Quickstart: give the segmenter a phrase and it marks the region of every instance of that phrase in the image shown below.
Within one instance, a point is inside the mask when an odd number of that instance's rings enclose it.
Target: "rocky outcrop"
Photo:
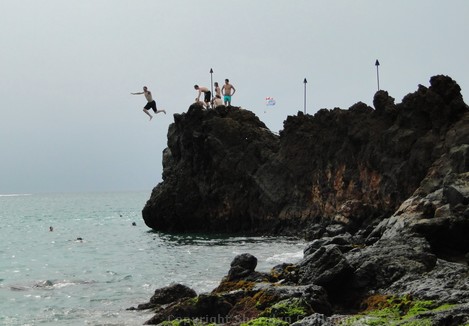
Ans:
[[[219,286],[210,293],[201,294],[194,298],[181,299],[171,294],[171,299],[151,307],[139,304],[139,309],[153,308],[156,314],[145,324],[164,325],[300,325],[308,326],[325,325],[396,325],[407,322],[411,325],[462,325],[469,322],[469,300],[467,278],[469,270],[466,266],[438,260],[430,253],[428,245],[422,237],[413,242],[407,242],[400,239],[395,242],[377,243],[366,249],[355,249],[337,254],[344,263],[336,264],[337,259],[328,259],[334,250],[339,250],[337,245],[331,243],[325,251],[320,249],[305,255],[304,259],[296,265],[284,265],[273,268],[270,274],[263,274],[255,271],[252,264],[241,268],[248,261],[253,262],[256,258],[246,253],[235,257],[227,276],[223,278]],[[233,278],[233,267],[239,267],[244,271]],[[166,292],[167,288],[163,288],[154,293]],[[178,294],[183,286],[176,285]],[[313,276],[306,280],[305,275]]]
[[[143,211],[144,222],[154,230],[184,232],[188,231],[293,234],[314,238],[337,235],[346,231],[352,234],[371,232],[374,226],[393,215],[399,207],[411,197],[429,174],[434,173],[435,179],[427,178],[425,191],[430,195],[433,187],[439,187],[451,171],[468,171],[469,135],[468,107],[463,101],[459,86],[449,77],[440,75],[430,78],[430,87],[419,86],[417,91],[406,96],[399,105],[386,91],[377,91],[373,101],[374,109],[359,102],[348,109],[321,110],[313,116],[305,115],[289,116],[278,136],[273,133],[250,111],[231,107],[218,107],[213,110],[203,110],[199,105],[192,105],[186,113],[174,115],[174,122],[168,129],[168,145],[163,154],[163,181],[155,187]],[[458,181],[451,187],[445,186],[444,195],[450,210],[461,204],[461,209],[467,205],[467,195]],[[436,221],[420,223],[414,227],[423,234],[431,234]],[[436,208],[426,205],[425,214],[432,214]],[[448,231],[439,241],[449,237],[452,231]],[[436,214],[443,214],[443,206]]]
[[[459,86],[448,76],[431,77],[429,88],[419,85],[417,92],[407,95],[399,105],[384,91],[376,92],[373,103],[374,109],[360,102],[346,110],[322,110],[313,116],[288,117],[279,136],[272,134],[253,113],[237,108],[220,108],[206,111],[192,105],[186,114],[177,115],[168,132],[168,146],[163,155],[163,182],[156,187],[142,213],[148,226],[159,231],[200,231],[270,233],[293,233],[311,239],[300,262],[276,266],[268,273],[256,272],[257,258],[247,253],[234,258],[227,275],[211,293],[197,295],[191,290],[179,285],[172,290],[158,289],[149,303],[141,305],[136,309],[154,309],[156,315],[147,323],[166,325],[164,321],[190,325],[204,325],[210,322],[229,325],[238,325],[253,319],[252,325],[361,325],[366,324],[463,325],[469,322],[469,111],[462,98]]]
[[[168,145],[163,154],[163,182],[156,187],[143,211],[145,223],[155,230],[174,231],[246,231],[262,225],[253,216],[258,215],[265,216],[274,209],[275,203],[270,201],[258,184],[256,174],[259,168],[272,160],[273,153],[277,152],[279,147],[278,137],[269,131],[264,125],[251,111],[222,107],[206,111],[200,106],[196,104],[190,107],[187,113],[174,116],[175,122],[170,125],[168,132]]]

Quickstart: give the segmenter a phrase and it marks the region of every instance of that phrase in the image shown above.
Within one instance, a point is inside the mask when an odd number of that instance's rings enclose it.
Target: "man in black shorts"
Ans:
[[[148,90],[147,86],[143,86],[143,92],[130,93],[133,95],[141,95],[143,94],[147,100],[147,104],[144,106],[143,111],[150,117],[150,121],[153,117],[149,112],[149,109],[151,109],[157,114],[161,112],[165,113],[166,115],[166,111],[164,109],[160,110],[157,110],[156,102],[154,101],[152,97],[152,93]]]
[[[194,87],[197,91],[198,89],[198,96],[196,99],[197,102],[198,100],[199,102],[202,91],[204,94],[204,105],[207,109],[208,108],[210,107],[211,97],[211,91],[206,87],[195,85],[194,86]]]

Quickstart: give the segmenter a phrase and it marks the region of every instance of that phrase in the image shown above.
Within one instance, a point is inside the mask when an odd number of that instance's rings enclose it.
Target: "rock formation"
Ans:
[[[212,293],[196,296],[188,289],[165,306],[157,305],[155,300],[138,308],[154,307],[156,315],[147,323],[165,325],[164,320],[183,321],[188,318],[186,325],[195,325],[194,320],[214,317],[228,325],[251,325],[247,320],[254,319],[253,325],[362,325],[366,324],[433,325],[465,325],[469,323],[469,109],[463,101],[459,86],[449,77],[440,75],[430,78],[430,87],[419,86],[417,92],[407,95],[399,105],[384,91],[376,92],[373,103],[374,109],[359,102],[347,110],[321,110],[313,116],[302,115],[288,117],[279,136],[272,134],[255,115],[244,109],[223,107],[206,111],[193,104],[185,114],[177,115],[168,132],[168,146],[163,155],[163,182],[156,186],[143,211],[144,222],[151,228],[161,231],[203,231],[290,234],[307,237],[311,241],[304,251],[304,258],[296,263],[276,266],[268,273],[255,272],[257,259],[248,253],[235,257],[226,276]]]
[[[432,168],[437,171],[442,157],[456,156],[461,160],[457,168],[467,171],[467,149],[465,145],[469,144],[468,111],[456,82],[445,76],[431,77],[429,89],[420,85],[417,91],[406,96],[400,104],[394,104],[394,99],[384,91],[377,91],[373,101],[375,109],[359,102],[348,109],[321,110],[313,116],[299,114],[287,118],[279,136],[275,135],[250,111],[231,107],[219,107],[214,110],[204,110],[198,105],[192,105],[186,113],[174,115],[174,122],[168,129],[168,145],[163,154],[163,181],[154,188],[150,198],[143,210],[143,218],[149,227],[159,231],[201,231],[205,232],[295,234],[313,238],[325,232],[325,225],[338,224],[353,233],[392,215],[400,205],[412,195]],[[305,234],[300,234],[304,229],[310,230]]]

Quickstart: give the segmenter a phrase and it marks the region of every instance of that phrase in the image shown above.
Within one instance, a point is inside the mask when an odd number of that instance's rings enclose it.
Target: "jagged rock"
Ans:
[[[353,250],[345,254],[345,258],[354,270],[352,278],[350,282],[350,289],[356,293],[364,293],[370,291],[384,290],[391,285],[405,276],[410,274],[421,275],[430,271],[434,268],[437,260],[436,256],[432,253],[428,243],[423,237],[406,237],[402,236],[389,239],[381,239],[371,246],[358,250]]]
[[[161,288],[155,290],[154,295],[150,299],[148,303],[141,304],[136,308],[129,308],[129,310],[144,310],[154,308],[160,305],[170,304],[182,299],[197,297],[197,293],[192,289],[184,285],[177,283],[165,287]]]
[[[154,189],[152,196],[143,210],[143,215],[147,225],[157,230],[174,231],[218,231],[231,232],[243,231],[262,226],[257,224],[255,219],[251,218],[252,214],[265,215],[279,195],[272,193],[267,193],[259,182],[270,182],[266,180],[255,180],[259,167],[271,160],[271,156],[278,150],[278,137],[268,130],[265,125],[252,112],[235,108],[217,108],[213,110],[203,111],[198,105],[192,105],[186,113],[175,116],[175,122],[170,125],[168,132],[168,149],[165,150],[163,160],[163,182]],[[264,204],[259,206],[259,200]]]
[[[279,136],[273,133],[249,110],[221,107],[214,110],[203,110],[195,104],[185,113],[176,115],[168,130],[168,147],[163,154],[163,181],[153,189],[152,194],[142,213],[146,224],[157,231],[186,231],[300,234],[310,239],[326,234],[332,236],[345,232],[355,233],[392,215],[400,205],[414,193],[437,160],[445,155],[454,157],[451,168],[468,171],[469,163],[469,117],[467,105],[463,102],[459,86],[449,77],[440,75],[430,78],[430,87],[419,86],[417,91],[404,97],[402,103],[394,104],[394,99],[383,90],[376,93],[373,103],[376,110],[360,102],[347,109],[320,110],[313,116],[301,114],[287,117]],[[326,229],[331,224],[339,227]],[[322,228],[313,228],[322,223]]]
[[[240,267],[251,272],[245,279],[230,280],[227,275],[217,288],[209,294],[202,294],[196,297],[187,298],[186,296],[192,295],[192,290],[180,285],[173,285],[157,290],[152,298],[153,307],[157,306],[156,313],[146,324],[157,324],[166,321],[185,318],[201,318],[206,320],[213,317],[219,320],[244,321],[248,318],[256,318],[262,314],[266,315],[280,312],[275,304],[282,303],[278,305],[284,306],[292,299],[301,301],[307,313],[318,312],[328,314],[332,311],[326,291],[323,287],[314,284],[302,285],[284,285],[270,282],[265,279],[245,281],[254,275],[261,274],[254,270],[257,263],[257,258],[249,254],[243,254],[235,257],[230,267]],[[172,289],[176,293],[170,293]]]
[[[450,326],[454,326],[467,325],[469,322],[469,304],[458,305],[458,306],[441,311],[435,311],[423,313],[417,318],[413,318],[408,320],[409,323],[416,322],[425,318],[432,320],[432,325]]]
[[[389,96],[388,92],[387,92],[383,90],[379,90],[375,95],[373,99],[373,105],[375,108],[377,113],[385,113],[387,114],[396,113],[396,110],[393,97]]]
[[[263,311],[259,316],[261,317],[274,318],[278,318],[285,321],[290,323],[295,322],[302,319],[306,316],[310,315],[315,312],[312,308],[304,299],[296,297],[290,297],[290,298],[282,300]]]
[[[277,281],[287,285],[290,284],[298,284],[297,266],[291,263],[283,263],[278,265],[277,265],[272,268],[270,273],[272,281]]]
[[[465,265],[446,261],[439,259],[433,269],[423,274],[409,272],[386,289],[387,293],[411,293],[416,297],[423,300],[432,300],[441,304],[454,304],[464,302],[469,302],[469,286],[467,279],[469,272],[469,268]]]
[[[340,250],[337,245],[324,245],[298,263],[299,284],[311,284],[309,283],[320,285],[328,289],[334,289],[341,286],[345,280],[349,279],[352,272],[352,268],[345,257]]]
[[[243,292],[250,291],[255,282],[263,282],[272,280],[273,277],[269,274],[255,271],[257,264],[257,258],[249,253],[245,253],[236,256],[231,263],[228,273],[221,281],[218,287],[213,290],[212,293],[217,294],[222,294],[230,291],[230,297],[233,297],[233,291],[243,290]],[[234,293],[234,299],[239,299],[238,293]]]
[[[302,114],[287,117],[279,136],[272,134],[253,113],[246,110],[222,107],[204,111],[198,106],[191,106],[186,114],[176,115],[168,131],[168,146],[163,155],[163,182],[156,186],[142,213],[146,224],[158,231],[181,231],[275,233],[300,235],[312,241],[304,251],[304,257],[299,263],[276,265],[269,274],[256,272],[257,259],[247,253],[234,258],[228,273],[212,293],[191,299],[176,299],[157,310],[153,322],[166,318],[195,317],[216,312],[223,318],[237,320],[241,317],[270,316],[267,310],[282,300],[297,298],[312,308],[310,316],[299,321],[294,325],[329,325],[349,317],[348,313],[356,312],[363,300],[372,295],[412,296],[420,300],[431,300],[440,304],[458,304],[447,311],[433,311],[426,313],[435,324],[447,325],[468,322],[469,232],[469,110],[462,98],[459,86],[449,77],[440,75],[430,78],[430,87],[419,85],[418,90],[406,96],[398,105],[386,91],[376,93],[373,102],[375,110],[360,101],[348,109],[319,110],[314,116]]]
[[[192,289],[184,285],[180,284],[175,284],[155,290],[154,295],[150,298],[150,303],[155,304],[161,304],[159,305],[171,303],[180,299],[187,298],[192,298],[197,296],[196,292]]]
[[[333,237],[324,237],[315,240],[308,244],[304,250],[304,258],[312,254],[322,247],[333,244],[337,246],[342,253],[344,253],[354,248],[353,247],[354,241],[352,237],[349,233],[347,233]]]
[[[145,322],[146,325],[156,325],[164,321],[169,321],[180,318],[200,318],[204,319],[217,318],[221,316],[226,316],[233,306],[221,297],[216,295],[202,294],[196,298],[185,300],[169,306],[156,314],[152,318]]]
[[[261,282],[270,279],[270,275],[266,273],[262,273],[255,271],[257,264],[257,258],[249,253],[245,253],[236,256],[233,260],[230,265],[230,269],[227,276],[223,279],[221,285],[223,288],[224,283],[231,283],[242,280],[248,282]]]
[[[466,170],[452,169],[456,165],[455,160],[460,157],[456,155],[443,155],[440,159],[436,160],[430,168],[427,174],[413,195],[403,202],[397,211],[389,218],[383,220],[375,229],[370,236],[379,236],[383,238],[391,239],[406,233],[415,233],[425,237],[431,246],[434,253],[439,257],[452,260],[460,260],[469,250],[469,239],[467,235],[469,231],[469,219],[465,213],[468,208],[469,188],[469,172]],[[461,129],[461,134],[468,134],[468,137],[461,137],[460,141],[469,141],[469,131]],[[456,141],[456,147],[460,148]]]
[[[254,272],[257,265],[257,258],[250,254],[247,253],[236,256],[231,263],[231,267],[228,273],[228,280],[232,281],[233,280],[240,279],[248,276]]]
[[[301,298],[316,312],[327,314],[331,314],[332,308],[326,290],[322,287],[314,284],[302,285],[296,285],[292,286],[286,285],[268,284],[262,283],[257,285],[253,290],[258,292],[256,293],[262,293],[262,297],[269,297],[270,299],[267,304],[260,304],[260,308],[265,308],[273,304],[289,298]]]

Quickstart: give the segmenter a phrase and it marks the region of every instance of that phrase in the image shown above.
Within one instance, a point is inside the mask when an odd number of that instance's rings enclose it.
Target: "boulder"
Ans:
[[[230,269],[228,273],[228,280],[233,280],[240,279],[244,277],[248,276],[254,272],[257,265],[257,258],[250,254],[247,253],[236,256],[230,264]]]
[[[340,250],[337,245],[326,245],[321,247],[298,263],[299,284],[316,284],[324,287],[329,290],[340,288],[343,283],[352,276],[352,268],[342,252]]]
[[[153,317],[144,323],[147,325],[156,325],[164,321],[168,321],[187,318],[194,319],[198,318],[203,320],[218,319],[222,316],[226,316],[233,306],[221,297],[216,295],[206,294],[202,294],[195,298],[179,301],[174,304],[170,305],[153,316]]]
[[[396,282],[408,275],[421,275],[430,271],[436,266],[437,257],[431,251],[429,244],[423,237],[410,236],[406,237],[403,236],[390,239],[381,239],[374,244],[361,249],[351,251],[345,254],[345,258],[354,271],[348,287],[355,293],[366,293],[372,291],[383,291]]]
[[[185,298],[192,298],[197,296],[196,292],[192,289],[184,285],[180,284],[174,284],[155,290],[154,295],[150,299],[150,303],[157,305],[158,304],[160,305],[172,303],[173,302]]]
[[[156,289],[153,295],[148,303],[141,304],[136,308],[129,308],[129,310],[140,310],[151,309],[159,306],[173,303],[183,299],[192,298],[196,297],[197,293],[192,289],[184,285],[177,283],[167,286],[162,288]]]

